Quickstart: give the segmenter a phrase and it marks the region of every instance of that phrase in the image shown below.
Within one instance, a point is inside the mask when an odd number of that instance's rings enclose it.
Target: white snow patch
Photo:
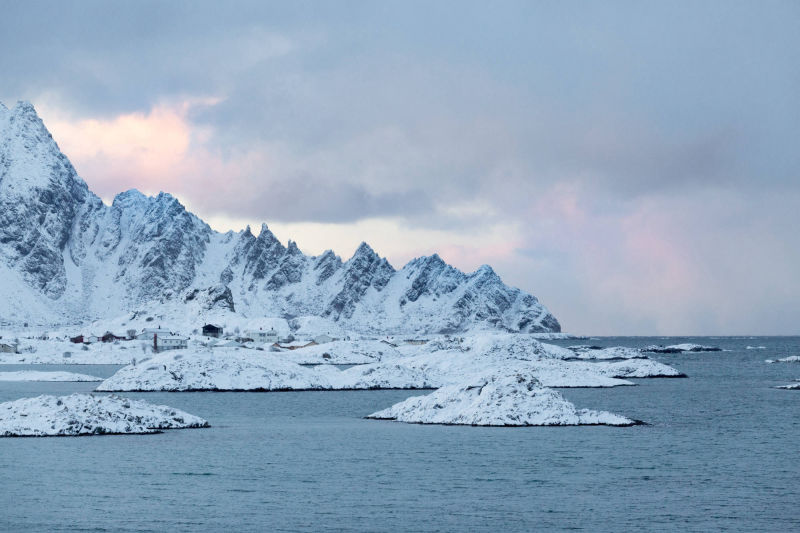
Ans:
[[[164,353],[135,365],[126,366],[98,386],[97,391],[181,391],[204,390],[318,390],[331,389],[332,385],[325,375],[325,370],[310,369],[279,358],[281,354],[232,348],[221,348],[213,350],[190,351],[184,350],[179,353]],[[334,372],[340,372],[334,368],[329,368]]]
[[[401,357],[401,353],[391,345],[380,341],[370,340],[360,340],[356,341],[335,341],[323,344],[310,346],[283,352],[280,357],[285,360],[300,364],[366,364],[388,359],[393,359]]]
[[[342,342],[337,357],[340,362],[359,354],[377,354],[369,350],[382,349],[381,360],[374,363],[357,365],[342,371],[330,365],[320,365],[310,368],[301,366],[294,361],[315,362],[326,353],[325,347],[335,343],[279,353],[233,348],[202,349],[198,348],[165,353],[122,369],[101,384],[97,390],[109,391],[162,390],[333,390],[391,388],[411,389],[434,388],[461,383],[466,380],[499,374],[520,374],[534,377],[547,387],[609,387],[634,384],[621,378],[662,377],[675,377],[683,375],[674,368],[649,359],[590,362],[567,360],[574,355],[570,350],[540,343],[528,336],[510,335],[491,335],[477,338],[437,341],[420,346],[404,347],[407,352],[396,351],[382,342]]]
[[[607,412],[576,409],[572,403],[566,400],[557,392],[542,386],[538,380],[527,375],[513,374],[466,381],[460,384],[443,387],[427,395],[410,398],[387,409],[371,414],[366,418],[395,420],[410,423],[485,426],[542,426],[597,425],[629,426],[638,423],[633,420]]]
[[[628,359],[645,359],[648,357],[643,354],[641,350],[637,348],[621,347],[601,347],[582,345],[576,346],[569,346],[568,349],[574,352],[574,357],[578,359],[591,360]]]
[[[791,356],[787,357],[778,359],[768,359],[764,361],[767,363],[800,363],[800,356]]]
[[[649,346],[641,349],[642,352],[665,353],[703,352],[713,352],[722,351],[722,349],[718,347],[688,343],[665,346]]]
[[[68,436],[110,434],[138,434],[155,433],[165,429],[208,427],[208,422],[198,417],[170,407],[111,395],[74,394],[58,397],[45,395],[33,398],[25,398],[0,404],[0,436]]]

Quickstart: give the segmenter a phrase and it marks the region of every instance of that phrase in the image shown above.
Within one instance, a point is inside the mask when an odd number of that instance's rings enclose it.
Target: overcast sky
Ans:
[[[642,2],[296,2],[2,2],[0,29],[0,101],[30,100],[90,188],[107,201],[130,187],[149,193],[170,192],[217,230],[238,229],[265,221],[281,240],[295,239],[302,250],[316,254],[330,248],[347,259],[364,239],[398,268],[413,257],[434,252],[468,273],[488,262],[506,282],[537,295],[569,332],[593,334],[799,334],[800,322],[800,2]]]

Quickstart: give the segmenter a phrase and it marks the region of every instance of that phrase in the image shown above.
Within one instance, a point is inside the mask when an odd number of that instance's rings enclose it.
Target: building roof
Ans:
[[[250,333],[266,335],[267,334],[272,335],[276,335],[277,337],[278,332],[273,329],[268,330],[264,330],[258,329],[260,330],[248,330],[244,333]]]

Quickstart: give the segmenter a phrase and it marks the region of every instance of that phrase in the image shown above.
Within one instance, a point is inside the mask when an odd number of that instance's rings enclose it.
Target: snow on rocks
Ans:
[[[285,360],[300,364],[366,364],[388,359],[393,359],[401,356],[400,352],[390,344],[381,341],[371,340],[357,340],[355,341],[336,341],[320,344],[283,352],[280,357]]]
[[[141,346],[141,342],[101,343],[95,343],[89,346],[81,345],[54,340],[46,340],[26,339],[19,347],[19,353],[14,354],[8,353],[0,354],[0,365],[7,364],[48,364],[71,365],[96,364],[128,364],[134,359],[141,359],[144,353]]]
[[[768,359],[764,361],[767,363],[800,363],[800,356],[791,356],[787,357],[778,359]]]
[[[472,380],[441,388],[427,395],[410,398],[387,409],[371,414],[366,418],[392,420],[410,423],[485,426],[543,426],[598,425],[631,426],[640,422],[610,413],[601,411],[579,410],[557,392],[544,387],[536,378],[520,374],[510,374]]]
[[[18,381],[41,382],[102,382],[104,378],[83,374],[59,371],[52,371],[48,372],[38,371],[15,371],[13,372],[0,372],[0,381]]]
[[[800,390],[800,380],[797,380],[797,382],[785,385],[775,387],[778,389],[791,390]]]
[[[718,347],[694,344],[690,343],[681,344],[666,346],[657,346],[655,345],[646,347],[641,349],[642,352],[661,353],[665,353],[672,354],[690,352],[713,352],[722,351],[722,349]]]
[[[368,366],[398,365],[423,371],[428,381],[445,385],[454,384],[467,375],[488,375],[500,371],[507,372],[531,373],[547,387],[606,387],[633,384],[618,378],[661,377],[677,377],[684,376],[678,370],[650,359],[634,359],[594,362],[574,361],[575,351],[539,342],[528,335],[489,334],[468,338],[429,342],[422,353],[387,363],[379,363]],[[360,373],[364,368],[355,367],[342,372],[348,374]]]
[[[251,390],[255,391],[300,390],[424,389],[453,385],[470,379],[499,374],[519,374],[534,377],[547,387],[610,387],[634,384],[625,378],[683,376],[676,369],[649,359],[636,359],[591,362],[569,360],[574,353],[566,349],[544,344],[524,335],[494,335],[455,341],[433,342],[415,348],[411,355],[395,354],[387,344],[381,361],[340,370],[332,365],[318,365],[312,368],[304,367],[285,358],[297,356],[291,352],[276,353],[232,348],[218,348],[214,350],[183,350],[179,353],[166,353],[124,368],[102,383],[97,390],[106,391],[134,391]]]
[[[623,385],[633,385],[633,383],[597,372],[592,364],[586,363],[570,362],[557,359],[544,359],[533,361],[514,359],[503,360],[477,356],[473,354],[446,351],[407,358],[395,361],[356,366],[341,372],[342,380],[341,384],[344,388],[436,388],[457,383],[468,377],[476,377],[500,373],[519,373],[534,376],[547,386],[554,387],[611,387]]]
[[[111,395],[74,394],[58,397],[45,395],[32,398],[25,398],[0,404],[0,436],[9,437],[100,435],[98,434],[142,434],[155,433],[168,429],[209,427],[206,420],[170,407]]]
[[[417,354],[424,354],[445,351],[470,353],[493,359],[514,359],[529,360],[546,358],[565,359],[574,358],[574,352],[568,349],[538,341],[532,334],[514,334],[483,332],[485,333],[462,337],[453,337],[433,340],[424,345],[418,347]]]
[[[389,362],[380,364],[360,365],[343,371],[333,378],[337,381],[337,388],[353,390],[374,389],[435,389],[441,387],[448,380],[438,372],[427,368],[422,368],[397,362]]]
[[[583,345],[571,346],[567,348],[573,352],[576,359],[591,360],[635,359],[646,359],[647,356],[643,354],[641,350],[637,348],[621,347],[606,347]]]
[[[333,388],[324,371],[306,368],[280,358],[283,354],[227,348],[212,350],[208,350],[178,353],[164,353],[135,365],[126,366],[98,386],[97,391],[185,391],[216,390],[233,391],[320,390]]]
[[[684,378],[688,376],[672,367],[656,361],[648,359],[631,359],[631,360],[591,363],[595,371],[602,375],[605,375],[617,378]]]

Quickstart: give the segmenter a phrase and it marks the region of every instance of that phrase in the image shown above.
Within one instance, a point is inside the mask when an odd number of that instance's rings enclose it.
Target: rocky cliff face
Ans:
[[[67,158],[63,155],[31,105],[27,103],[19,103],[11,110],[0,106],[0,255],[8,265],[17,270],[29,285],[51,298],[58,298],[64,294],[67,284],[65,268],[62,255],[70,239],[73,227],[84,210],[94,202],[86,185],[78,176]]]
[[[255,316],[323,316],[352,329],[367,332],[456,332],[478,327],[527,332],[560,331],[559,322],[531,295],[505,285],[488,265],[468,275],[446,264],[438,255],[415,259],[398,271],[364,242],[346,262],[329,250],[316,258],[304,255],[292,240],[285,247],[264,224],[256,237],[249,228],[239,232],[217,233],[167,193],[150,198],[134,190],[119,194],[107,207],[78,176],[29,103],[21,103],[12,109],[0,106],[0,299],[21,301],[14,310],[0,311],[0,321],[58,321],[93,318],[160,306],[192,312],[215,309]]]

